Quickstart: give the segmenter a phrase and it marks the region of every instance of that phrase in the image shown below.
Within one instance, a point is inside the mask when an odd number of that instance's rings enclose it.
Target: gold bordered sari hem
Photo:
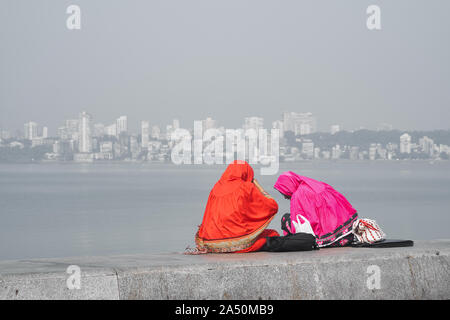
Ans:
[[[233,238],[209,240],[200,238],[197,231],[195,237],[195,241],[198,248],[205,248],[210,253],[227,253],[234,252],[247,249],[253,245],[257,239],[260,234],[265,230],[275,216],[273,216],[257,229],[251,233],[247,235],[242,236]]]

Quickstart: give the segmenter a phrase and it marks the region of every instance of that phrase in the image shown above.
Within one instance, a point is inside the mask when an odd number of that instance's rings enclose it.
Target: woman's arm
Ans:
[[[253,180],[253,182],[259,191],[266,197],[271,199],[273,198],[269,195],[270,194],[266,192],[256,179],[255,177]]]

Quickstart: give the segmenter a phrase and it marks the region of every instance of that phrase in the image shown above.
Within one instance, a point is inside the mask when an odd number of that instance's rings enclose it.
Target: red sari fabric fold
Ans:
[[[197,247],[205,249],[209,252],[247,252],[259,250],[265,243],[265,236],[278,236],[277,232],[273,230],[265,230],[278,210],[278,206],[275,200],[264,196],[253,183],[254,171],[247,162],[237,160],[229,165],[219,180],[211,190],[205,210],[203,220],[195,237]]]

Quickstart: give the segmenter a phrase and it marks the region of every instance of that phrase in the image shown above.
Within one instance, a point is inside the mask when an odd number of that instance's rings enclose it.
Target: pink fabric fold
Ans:
[[[291,197],[290,202],[290,211],[291,221],[299,220],[302,224],[304,221],[298,215],[304,216],[309,221],[316,236],[320,238],[331,233],[336,233],[357,212],[342,194],[337,191],[331,186],[323,182],[299,175],[291,171],[287,171],[280,175],[273,187],[283,194]]]

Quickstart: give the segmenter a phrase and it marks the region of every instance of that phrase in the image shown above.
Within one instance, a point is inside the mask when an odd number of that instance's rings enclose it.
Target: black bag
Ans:
[[[284,236],[266,237],[266,243],[260,251],[278,252],[299,251],[308,251],[318,249],[315,237],[311,234],[305,233],[301,233],[291,234]]]
[[[362,247],[381,248],[402,247],[406,247],[413,246],[414,242],[411,240],[388,239],[387,239],[383,239],[383,240],[375,242],[376,243],[356,243],[351,245],[354,247]]]

